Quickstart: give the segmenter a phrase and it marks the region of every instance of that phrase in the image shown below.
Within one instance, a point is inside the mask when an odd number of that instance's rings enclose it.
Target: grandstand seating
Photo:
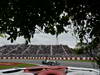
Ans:
[[[66,45],[31,45],[19,44],[17,45],[7,45],[0,47],[0,57],[6,56],[9,57],[7,56],[14,57],[21,57],[19,56],[24,57],[26,57],[31,56],[29,57],[38,56],[42,56],[40,57],[44,56],[49,57],[47,56],[56,57],[56,56],[59,57],[68,56],[66,57],[70,56],[69,57],[74,56],[78,57],[77,56],[73,50],[73,49],[70,48]]]

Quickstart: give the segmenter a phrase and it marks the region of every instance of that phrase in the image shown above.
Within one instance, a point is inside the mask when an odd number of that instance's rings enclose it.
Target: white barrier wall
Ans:
[[[92,57],[0,57],[0,59],[23,59],[36,60],[46,60],[44,59],[51,60],[94,60],[94,58]]]

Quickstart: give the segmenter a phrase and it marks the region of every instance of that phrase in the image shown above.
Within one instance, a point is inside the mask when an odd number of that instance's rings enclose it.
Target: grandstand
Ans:
[[[19,44],[15,45],[5,45],[1,47],[0,48],[0,57],[12,57],[10,56],[17,57],[27,57],[42,56],[51,57],[60,56],[58,57],[69,56],[73,55],[76,53],[73,51],[74,50],[70,48],[66,45],[28,45],[22,44]]]

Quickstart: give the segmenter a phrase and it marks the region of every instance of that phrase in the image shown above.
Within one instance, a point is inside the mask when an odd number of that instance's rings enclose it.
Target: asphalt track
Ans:
[[[57,60],[60,64],[60,65],[64,66],[77,67],[90,68],[96,69],[97,67],[96,63],[92,62],[82,62],[74,61],[76,62],[70,61],[62,61],[64,60],[60,61],[62,60]],[[38,64],[42,65],[42,63],[40,63],[44,60],[32,60],[18,59],[0,59],[0,62],[15,62],[28,63]]]

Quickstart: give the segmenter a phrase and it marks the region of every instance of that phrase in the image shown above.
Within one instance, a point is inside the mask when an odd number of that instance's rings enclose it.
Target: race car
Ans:
[[[62,66],[33,66],[33,67],[19,68],[15,68],[3,70],[0,70],[0,75],[66,75],[66,72],[65,72],[67,68],[68,67]]]
[[[55,66],[56,65],[60,65],[60,63],[56,61],[47,60],[43,60],[45,61],[42,61],[42,64],[46,65],[50,65]]]
[[[30,73],[34,73],[34,75],[66,75],[67,71],[68,68],[64,66],[38,66],[34,67],[29,67],[28,69],[28,66],[25,70],[24,68],[24,72],[28,73],[32,72]]]
[[[31,67],[20,68],[16,68],[8,69],[0,70],[0,75],[100,75],[99,70],[95,69],[87,68],[71,67],[61,66],[35,66]]]

